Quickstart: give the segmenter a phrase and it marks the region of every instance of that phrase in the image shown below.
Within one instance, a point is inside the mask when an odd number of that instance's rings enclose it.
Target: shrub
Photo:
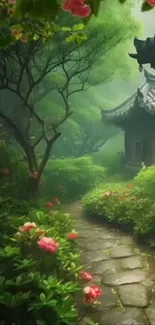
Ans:
[[[102,182],[105,176],[105,171],[103,167],[99,166],[93,164],[91,157],[80,157],[82,158],[77,158],[57,159],[49,161],[45,174],[46,180],[45,193],[47,197],[51,197],[51,195],[58,196],[60,195],[60,187],[63,186],[64,188],[64,199],[72,199],[79,198],[95,185],[97,182]]]
[[[33,223],[27,224],[34,227],[26,228],[26,223],[13,238],[5,235],[3,243],[1,241],[0,256],[0,320],[5,322],[5,324],[21,324],[38,325],[53,324],[58,325],[73,324],[77,324],[78,313],[75,307],[74,298],[75,291],[81,290],[77,281],[77,276],[80,269],[81,269],[79,255],[76,248],[75,243],[67,238],[68,231],[71,231],[71,220],[67,214],[61,214],[57,212],[52,216],[42,211],[32,211],[29,218],[22,217],[19,222],[33,220]],[[46,241],[44,246],[39,246],[39,242],[45,238],[38,236],[54,237],[54,242],[50,252]]]
[[[119,152],[106,152],[102,151],[93,156],[93,160],[95,164],[97,164],[101,165],[105,167],[107,171],[107,175],[109,176],[117,174],[121,172],[121,174],[123,169],[124,171],[124,160],[123,153]]]
[[[135,234],[141,236],[155,236],[155,204],[153,199],[148,197],[141,197],[141,193],[138,187],[135,187],[131,184],[118,184],[108,184],[94,190],[89,193],[84,197],[82,201],[85,209],[89,214],[94,215],[98,215],[102,217],[109,222],[120,227],[130,230],[134,231]]]
[[[146,167],[144,164],[142,168],[140,171],[134,179],[134,183],[137,188],[138,191],[144,196],[155,197],[155,165],[149,166],[151,167]]]

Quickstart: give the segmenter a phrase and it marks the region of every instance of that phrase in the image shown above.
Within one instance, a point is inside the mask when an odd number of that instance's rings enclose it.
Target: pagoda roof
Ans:
[[[120,124],[126,120],[131,116],[132,112],[136,110],[138,107],[142,109],[148,113],[150,115],[155,115],[155,75],[152,74],[145,70],[144,69],[145,82],[127,99],[121,104],[116,107],[112,109],[107,110],[103,109],[101,110],[102,114],[102,118],[107,121],[113,123]]]

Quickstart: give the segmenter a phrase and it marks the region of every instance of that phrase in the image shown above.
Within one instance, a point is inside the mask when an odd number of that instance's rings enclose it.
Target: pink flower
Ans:
[[[73,15],[78,16],[82,18],[88,17],[91,13],[91,11],[90,6],[85,4],[85,0],[64,0],[63,3],[62,8],[64,11],[68,11]]]
[[[42,237],[38,242],[39,247],[42,249],[51,253],[55,253],[59,248],[60,245],[56,241],[51,238],[46,237]]]
[[[147,3],[151,6],[155,6],[155,0],[146,0]]]
[[[85,293],[84,302],[88,304],[95,302],[93,301],[96,301],[96,298],[100,297],[102,295],[103,291],[99,286],[95,285],[91,285],[91,286],[86,287],[83,289],[84,295]]]
[[[9,4],[15,4],[16,2],[16,0],[8,0]]]
[[[32,229],[34,229],[38,226],[33,222],[32,223],[30,222],[26,222],[24,225],[19,228],[20,230],[20,231],[24,232],[28,232]]]
[[[91,281],[92,280],[92,276],[89,272],[83,271],[84,272],[80,272],[82,273],[80,274],[82,279],[87,281]]]
[[[72,232],[68,234],[67,237],[69,239],[74,240],[78,238],[79,236],[80,235],[76,232]]]

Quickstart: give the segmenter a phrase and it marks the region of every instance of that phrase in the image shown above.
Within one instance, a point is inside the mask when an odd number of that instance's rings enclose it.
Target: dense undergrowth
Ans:
[[[134,232],[134,234],[140,238],[154,238],[155,232],[155,203],[154,199],[155,191],[155,166],[147,167],[143,166],[141,170],[133,180],[131,183],[122,182],[112,183],[108,183],[101,185],[97,187],[91,191],[84,197],[82,201],[85,209],[89,215],[97,216],[113,225],[119,226],[121,228]]]

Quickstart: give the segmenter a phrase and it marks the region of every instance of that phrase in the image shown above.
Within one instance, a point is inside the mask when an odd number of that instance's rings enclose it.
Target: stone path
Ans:
[[[102,325],[155,325],[155,257],[145,248],[139,247],[134,241],[132,237],[118,231],[96,223],[92,223],[83,216],[81,204],[77,202],[66,209],[76,219],[76,228],[80,236],[78,242],[81,249],[81,259],[86,271],[90,271],[93,275],[93,280],[90,284],[99,284],[103,290],[103,295],[100,299],[100,304],[93,308],[89,306],[85,307],[81,301],[81,297],[78,297],[77,304],[81,315],[86,315],[81,320],[80,325],[86,325],[90,319]]]

